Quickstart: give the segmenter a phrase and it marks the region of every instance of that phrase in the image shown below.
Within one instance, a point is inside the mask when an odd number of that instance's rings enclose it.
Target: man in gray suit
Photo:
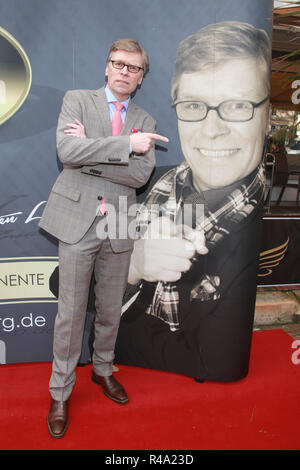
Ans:
[[[40,222],[40,227],[59,239],[59,289],[58,312],[55,322],[54,337],[54,356],[50,386],[51,402],[47,420],[50,435],[55,438],[63,437],[68,427],[68,403],[76,378],[75,369],[80,356],[91,275],[94,270],[96,285],[95,289],[96,311],[92,380],[101,386],[105,395],[119,404],[128,403],[128,397],[123,387],[112,375],[115,342],[120,321],[122,300],[127,281],[130,258],[133,247],[133,238],[123,231],[134,224],[134,216],[128,217],[128,210],[135,202],[135,189],[144,185],[148,180],[155,165],[154,144],[155,138],[167,142],[167,138],[154,134],[155,121],[149,114],[131,101],[130,96],[142,82],[149,65],[147,54],[136,40],[124,39],[115,42],[110,48],[106,64],[107,86],[96,90],[78,90],[68,91],[64,98],[57,129],[57,153],[64,167],[54,185]],[[113,122],[117,116],[123,129],[115,132]],[[103,226],[108,226],[108,231],[103,230]]]

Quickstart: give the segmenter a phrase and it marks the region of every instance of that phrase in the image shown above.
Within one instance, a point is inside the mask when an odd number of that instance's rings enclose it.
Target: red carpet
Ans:
[[[70,423],[68,431],[63,439],[55,440],[49,436],[45,420],[49,405],[48,384],[51,364],[41,363],[0,366],[0,429],[1,435],[0,450],[21,449],[45,449],[166,450],[237,449],[295,450],[300,448],[299,426],[300,420],[299,386],[300,382],[300,365],[293,364],[291,358],[294,351],[291,347],[293,339],[281,330],[254,333],[249,376],[241,381],[227,384],[211,383],[198,384],[191,378],[164,372],[125,366],[121,366],[116,376],[126,387],[131,400],[128,405],[120,406],[112,402],[104,396],[99,387],[90,381],[91,365],[77,369],[77,381],[70,403]]]

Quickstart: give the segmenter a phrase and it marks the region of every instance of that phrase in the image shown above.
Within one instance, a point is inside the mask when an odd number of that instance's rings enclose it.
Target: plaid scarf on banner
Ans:
[[[234,189],[217,204],[212,211],[207,208],[197,213],[193,228],[197,231],[204,231],[207,247],[210,251],[234,230],[235,226],[247,218],[263,199],[265,178],[264,169],[261,164],[254,173],[240,181],[240,184],[234,185]],[[167,172],[155,185],[150,192],[145,201],[139,208],[137,214],[137,231],[140,237],[147,236],[146,231],[149,224],[157,217],[169,217],[175,224],[178,219],[178,214],[184,205],[195,207],[195,202],[204,204],[205,200],[202,194],[197,192],[190,183],[192,179],[192,173],[189,165],[185,162],[177,167]],[[146,313],[158,317],[169,325],[171,331],[177,331],[179,327],[179,318],[178,313],[179,295],[176,283],[158,281],[152,303],[147,308]],[[214,285],[214,280],[211,276],[204,274],[197,285],[191,292],[191,298],[197,298],[204,301],[210,298],[203,287],[203,281],[208,280]],[[214,299],[220,298],[216,292]],[[190,200],[193,204],[187,204]]]

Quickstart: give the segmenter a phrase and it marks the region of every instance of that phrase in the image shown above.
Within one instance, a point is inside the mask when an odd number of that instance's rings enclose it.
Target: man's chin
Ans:
[[[196,188],[197,189],[202,191],[211,190],[216,190],[224,188],[234,183],[240,179],[244,177],[243,176],[230,174],[231,175],[225,175],[227,174],[223,172],[223,173],[218,176],[219,175],[214,175],[213,178],[204,179],[202,173],[201,178],[196,179],[194,176],[194,184]],[[213,173],[213,168],[212,171]]]

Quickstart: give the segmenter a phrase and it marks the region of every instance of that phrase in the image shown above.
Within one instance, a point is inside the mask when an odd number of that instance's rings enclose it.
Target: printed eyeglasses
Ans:
[[[215,110],[220,118],[223,120],[231,122],[243,122],[251,120],[254,114],[254,109],[262,105],[268,100],[269,96],[268,96],[258,103],[246,100],[227,100],[221,103],[217,106],[210,106],[204,102],[198,101],[185,100],[176,102],[171,106],[176,109],[177,118],[182,121],[191,122],[196,122],[204,120],[210,110]]]

